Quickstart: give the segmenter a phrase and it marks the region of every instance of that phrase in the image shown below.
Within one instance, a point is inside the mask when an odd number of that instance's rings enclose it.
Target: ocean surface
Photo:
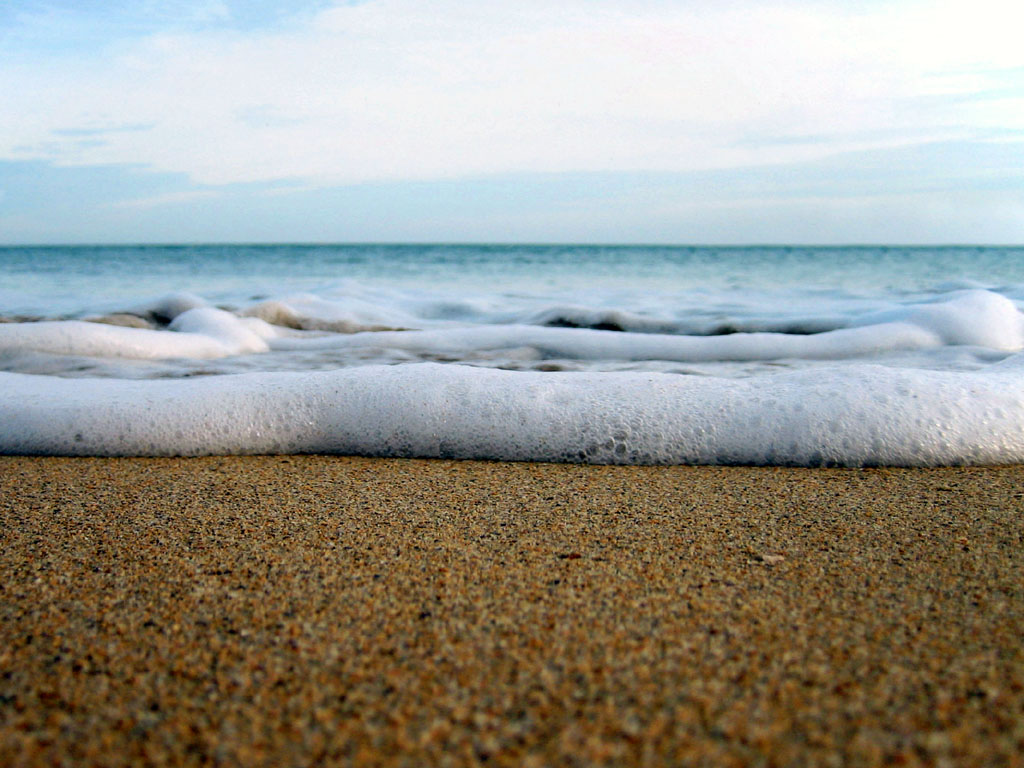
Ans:
[[[440,245],[218,245],[214,246],[0,247],[0,453],[79,455],[172,455],[317,452],[372,455],[622,463],[727,463],[819,465],[926,465],[1023,462],[1024,446],[1024,247],[727,247]]]

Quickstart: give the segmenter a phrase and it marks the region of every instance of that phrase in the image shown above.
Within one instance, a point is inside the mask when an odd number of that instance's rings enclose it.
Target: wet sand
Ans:
[[[0,459],[0,765],[304,765],[309,764],[708,765],[1021,765],[1024,761],[1024,468],[913,470],[822,470],[731,468],[624,468],[292,456],[189,459]]]

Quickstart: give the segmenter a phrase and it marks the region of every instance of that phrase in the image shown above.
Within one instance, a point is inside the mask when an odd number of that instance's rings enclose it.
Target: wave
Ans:
[[[814,322],[797,323],[797,332],[732,330],[709,335],[595,329],[568,323],[524,324],[475,324],[443,323],[425,328],[394,330],[385,322],[375,323],[371,309],[345,316],[329,303],[309,298],[303,303],[263,302],[238,313],[208,306],[198,297],[175,295],[138,310],[132,316],[144,318],[150,327],[71,320],[0,324],[0,358],[14,360],[23,353],[137,360],[208,359],[274,353],[358,352],[362,363],[391,362],[395,353],[408,353],[414,361],[439,357],[459,363],[484,354],[576,361],[669,361],[686,363],[869,358],[889,353],[966,345],[1007,354],[1024,349],[1024,318],[1010,299],[986,290],[957,291],[936,301],[848,317],[842,326],[816,332]]]
[[[220,309],[191,294],[171,294],[103,318],[0,323],[0,432],[0,453],[135,456],[272,453],[313,453],[635,464],[712,463],[830,466],[978,464],[1024,462],[1024,318],[1012,300],[990,290],[956,290],[929,301],[831,316],[746,314],[737,328],[710,317],[679,318],[667,324],[646,314],[565,304],[511,314],[484,301],[449,307],[432,298],[403,310],[368,299],[337,301],[304,294]],[[171,378],[138,381],[137,370]],[[773,366],[772,375],[747,375],[758,366]],[[533,366],[533,372],[496,369]]]
[[[730,380],[651,373],[528,373],[434,364],[371,366],[316,373],[260,373],[178,380],[136,381],[106,379],[73,380],[8,373],[0,373],[0,453],[41,455],[156,456],[219,454],[318,453],[382,456],[635,464],[730,464],[827,466],[992,464],[1024,462],[1024,354],[977,372],[912,371],[865,365]]]

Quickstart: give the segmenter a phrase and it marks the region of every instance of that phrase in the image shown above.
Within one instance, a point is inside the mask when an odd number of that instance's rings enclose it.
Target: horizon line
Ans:
[[[376,240],[309,240],[271,240],[261,241],[251,240],[169,241],[153,241],[14,242],[8,243],[0,242],[0,249],[27,248],[76,248],[213,247],[521,247],[525,248],[572,247],[639,248],[881,248],[1024,248],[1024,242],[1013,243],[979,242],[920,242],[916,243],[875,241],[843,242],[786,242],[782,241],[716,242],[641,241],[633,242],[609,241],[558,241],[408,240],[404,241]]]

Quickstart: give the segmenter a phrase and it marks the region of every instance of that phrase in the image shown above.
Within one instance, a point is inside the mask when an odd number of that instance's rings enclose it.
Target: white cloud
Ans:
[[[223,28],[115,40],[83,60],[26,50],[17,63],[0,63],[0,157],[46,158],[66,164],[141,163],[158,170],[187,173],[197,183],[216,184],[289,178],[324,184],[389,179],[423,179],[510,172],[604,170],[689,170],[809,159],[837,151],[980,136],[993,131],[1024,131],[1024,79],[1018,34],[1024,7],[1008,0],[901,1],[860,6],[825,2],[671,2],[667,0],[520,0],[514,3],[423,2],[419,0],[377,0],[336,6],[278,31],[241,32]],[[104,135],[103,145],[76,143],[61,132],[114,125],[153,125],[152,130]],[[1003,98],[963,100],[994,85],[1002,87]]]

